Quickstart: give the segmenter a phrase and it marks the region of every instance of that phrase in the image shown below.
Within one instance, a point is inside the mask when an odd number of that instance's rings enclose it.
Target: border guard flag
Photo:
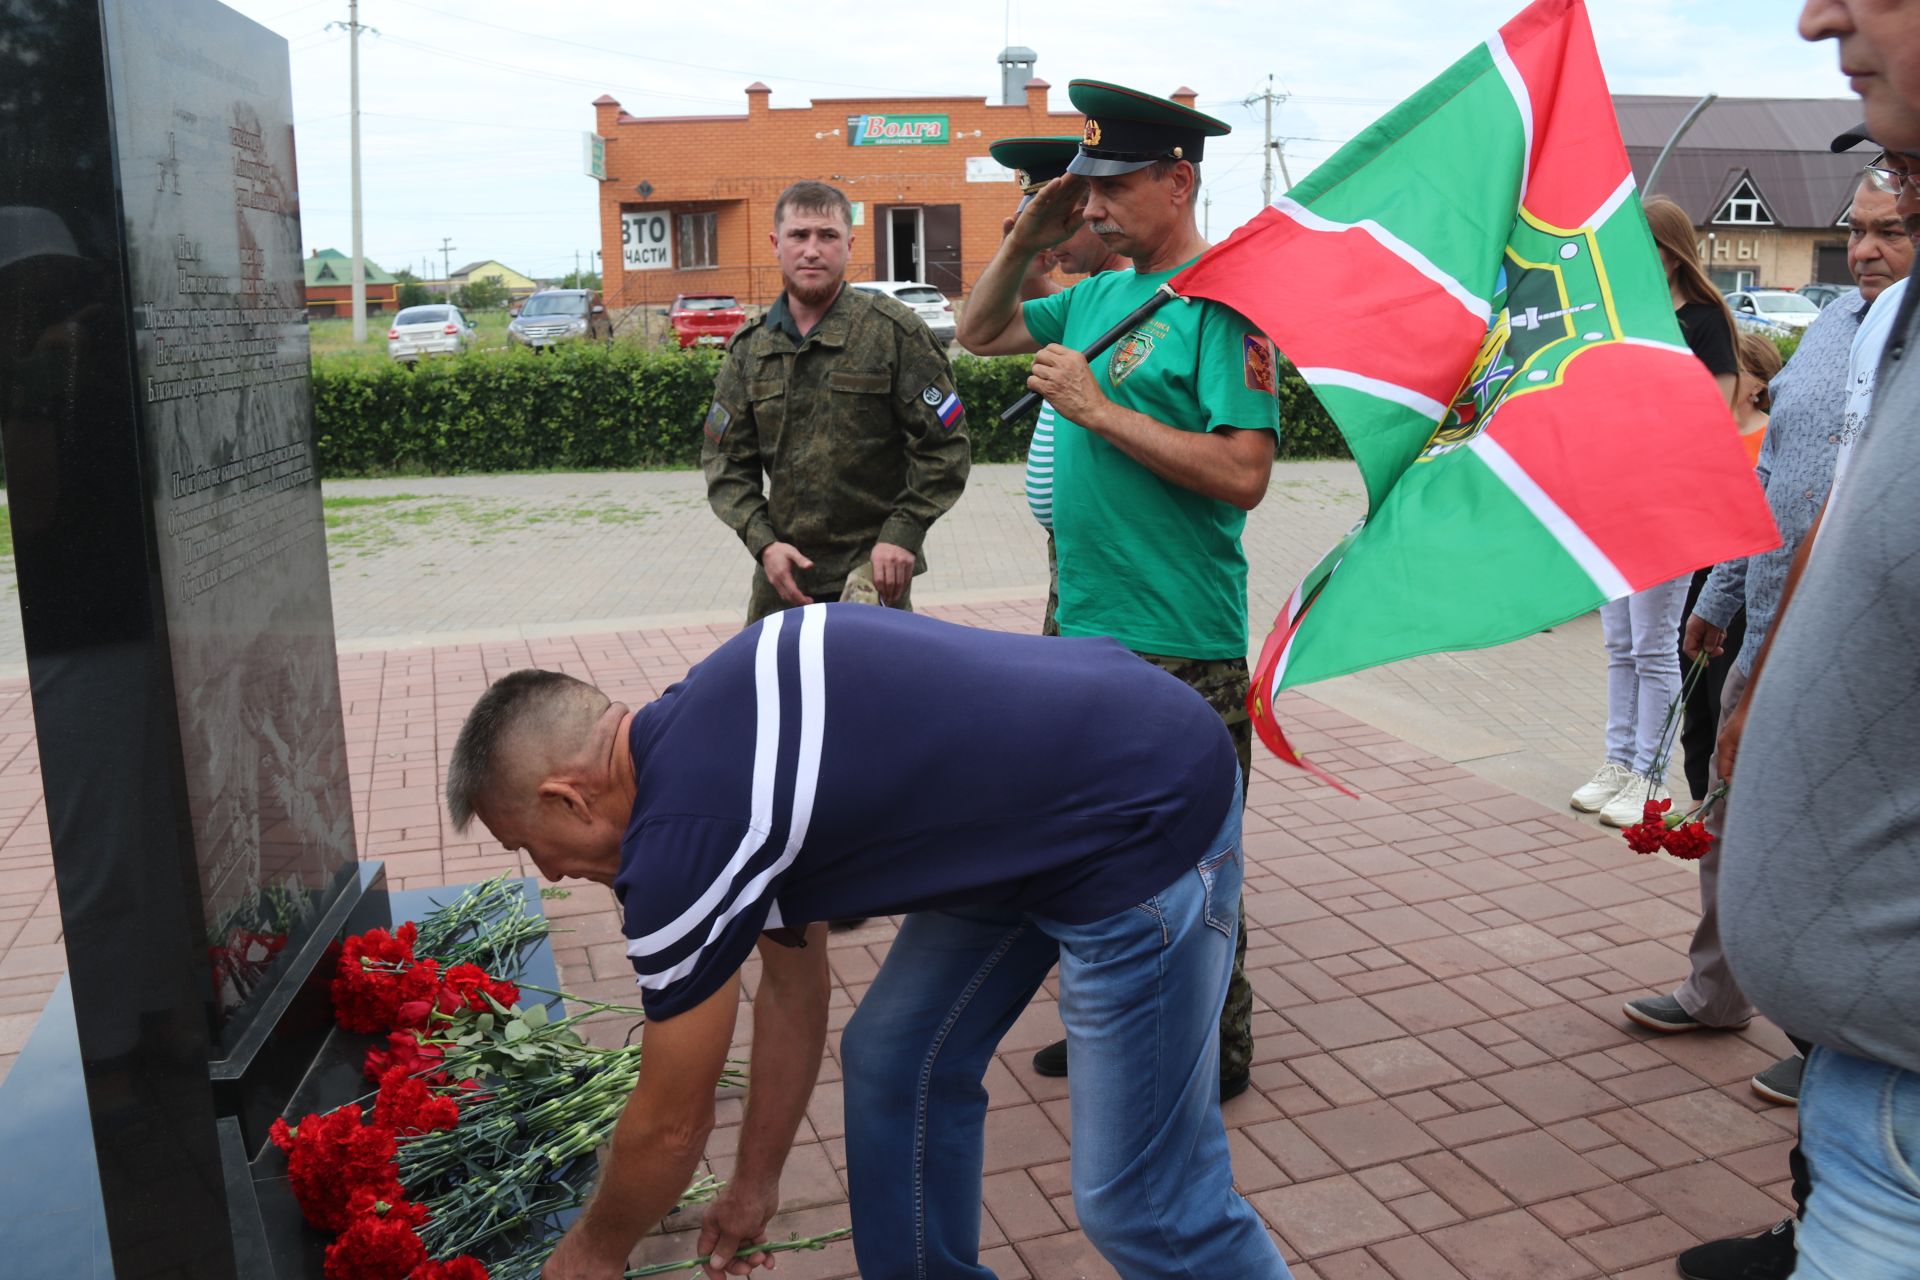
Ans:
[[[1369,514],[1302,582],[1277,621],[1255,673],[1248,708],[1263,739],[1281,757],[1298,764],[1271,711],[1282,689],[1420,654],[1503,644],[1703,566],[1778,546],[1778,536],[1715,381],[1682,343],[1661,262],[1643,215],[1581,0],[1536,0],[1485,43],[1362,133],[1294,189],[1169,283],[1178,294],[1216,299],[1253,320],[1292,361],[1332,415],[1365,478]]]

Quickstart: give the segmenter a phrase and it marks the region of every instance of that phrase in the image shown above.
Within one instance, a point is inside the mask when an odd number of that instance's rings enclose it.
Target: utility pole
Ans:
[[[1291,179],[1285,164],[1284,153],[1284,138],[1273,143],[1274,154],[1278,162],[1285,185],[1283,193],[1291,188]]]
[[[1210,189],[1203,199],[1203,238],[1210,238],[1210,212],[1211,198]]]
[[[443,255],[443,295],[451,293],[450,254],[454,250],[449,237],[443,237],[442,251]]]
[[[351,200],[352,234],[352,334],[355,345],[364,343],[367,335],[365,262],[363,251],[358,43],[361,27],[357,20],[358,0],[349,0],[350,98]]]
[[[1256,101],[1264,102],[1265,116],[1263,147],[1263,177],[1262,181],[1263,203],[1271,205],[1273,195],[1273,176],[1275,145],[1272,132],[1274,106],[1287,100],[1289,95],[1283,92],[1277,94],[1273,87],[1273,76],[1269,74],[1267,87],[1260,93],[1251,95],[1243,101],[1243,105],[1251,106]],[[1282,166],[1284,173],[1284,160]]]
[[[576,249],[575,258],[574,287],[581,287],[580,255],[580,251]]]

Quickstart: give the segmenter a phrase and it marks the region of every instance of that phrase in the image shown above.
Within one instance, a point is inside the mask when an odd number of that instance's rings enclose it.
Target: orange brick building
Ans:
[[[1024,102],[998,106],[978,97],[817,99],[808,107],[775,108],[763,83],[747,87],[745,115],[635,117],[606,95],[595,101],[596,132],[606,143],[599,209],[605,296],[608,306],[665,306],[679,292],[729,292],[747,304],[769,305],[782,288],[769,237],[779,192],[796,180],[831,182],[853,202],[855,223],[849,280],[925,280],[953,298],[963,297],[990,260],[1019,197],[1011,172],[990,159],[988,145],[1003,136],[1078,134],[1080,114],[1048,110],[1046,81],[1033,78],[1024,86]],[[1171,96],[1191,106],[1196,93],[1182,87]]]

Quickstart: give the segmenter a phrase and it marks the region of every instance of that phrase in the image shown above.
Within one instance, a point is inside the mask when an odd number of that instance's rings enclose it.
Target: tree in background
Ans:
[[[576,271],[568,273],[560,279],[557,287],[565,289],[583,289],[597,291],[602,289],[602,278],[600,274],[592,272]]]
[[[504,282],[494,276],[472,279],[454,291],[453,302],[464,311],[471,312],[498,309],[507,301],[509,292]]]
[[[439,300],[410,270],[402,269],[393,273],[398,286],[396,302],[398,309],[428,304]]]

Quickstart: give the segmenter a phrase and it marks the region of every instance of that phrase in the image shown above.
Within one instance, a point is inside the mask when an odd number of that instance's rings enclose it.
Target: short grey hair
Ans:
[[[611,702],[604,693],[591,685],[563,673],[526,668],[498,679],[483,693],[470,712],[458,736],[450,759],[446,787],[447,809],[455,831],[464,834],[474,815],[476,805],[502,782],[503,764],[509,753],[509,740],[530,733],[542,739],[576,724],[584,717],[597,717]]]

